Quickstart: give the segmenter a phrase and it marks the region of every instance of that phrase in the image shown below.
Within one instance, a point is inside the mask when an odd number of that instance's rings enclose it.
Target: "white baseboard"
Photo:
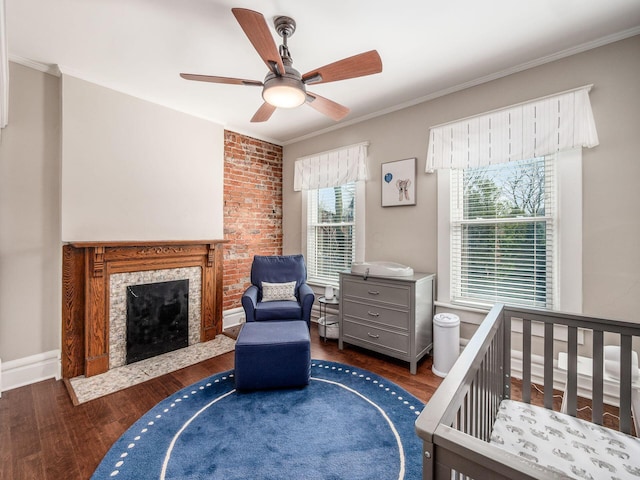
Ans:
[[[603,382],[603,403],[619,408],[619,382],[611,381],[605,379]],[[532,355],[531,368],[531,382],[542,386],[544,382],[544,359],[541,355]],[[585,398],[592,399],[592,377],[579,374],[577,377],[577,396]],[[553,388],[563,392],[567,381],[567,374],[566,370],[558,368],[558,361],[554,360]],[[511,368],[513,377],[522,379],[523,362],[522,361],[522,352],[512,350]]]
[[[51,378],[58,380],[61,378],[61,363],[60,350],[53,350],[51,351],[42,353],[23,358],[5,362],[0,365],[1,373],[0,391],[7,391],[16,388],[34,383]]]
[[[232,327],[239,325],[245,322],[245,318],[244,309],[241,307],[237,308],[231,309],[223,311],[223,330]]]
[[[531,361],[531,382],[542,386],[544,383],[544,358],[539,355],[532,354]],[[603,403],[617,407],[619,406],[619,388],[617,384],[609,381],[604,381],[603,386]],[[592,399],[592,379],[583,375],[578,375],[577,380],[577,395],[583,398]],[[521,380],[523,372],[522,351],[512,350],[511,359],[511,377]],[[566,371],[557,367],[557,360],[554,360],[554,383],[553,388],[562,392],[566,383],[567,375]],[[460,338],[461,352],[469,341],[468,339]]]
[[[244,311],[242,307],[236,308],[223,311],[223,330],[232,327],[239,325],[245,322],[245,316]],[[319,316],[319,312],[318,308],[314,306],[312,309],[312,316],[311,321],[316,323]]]

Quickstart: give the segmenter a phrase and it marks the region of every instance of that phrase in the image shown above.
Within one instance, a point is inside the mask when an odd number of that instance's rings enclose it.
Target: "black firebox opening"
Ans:
[[[127,334],[126,363],[128,364],[188,346],[188,303],[189,279],[137,285],[127,287]]]

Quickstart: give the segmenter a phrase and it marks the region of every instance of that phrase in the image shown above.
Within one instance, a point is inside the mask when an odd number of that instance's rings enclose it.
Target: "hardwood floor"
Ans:
[[[88,479],[110,447],[140,416],[169,395],[207,376],[232,369],[235,355],[231,352],[121,391],[74,407],[62,381],[50,380],[4,392],[0,401],[0,480],[41,479]],[[349,346],[340,351],[335,340],[324,341],[319,338],[315,323],[312,327],[312,358],[340,362],[372,371],[398,384],[426,403],[442,380],[431,372],[431,357],[427,357],[419,363],[416,375],[410,375],[408,363]]]

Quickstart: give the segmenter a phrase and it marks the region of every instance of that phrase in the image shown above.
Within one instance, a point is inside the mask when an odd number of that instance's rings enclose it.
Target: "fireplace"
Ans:
[[[202,241],[122,242],[89,242],[68,244],[63,247],[62,370],[63,378],[71,378],[82,375],[92,376],[127,363],[126,344],[126,296],[128,286],[187,280],[188,286],[188,345],[210,340],[222,332],[222,245],[224,240]]]
[[[129,303],[132,292],[138,294],[138,290],[145,285],[150,285],[154,288],[175,282],[186,282],[186,294],[188,301],[185,310],[187,314],[187,338],[185,346],[196,344],[201,341],[201,314],[202,280],[201,269],[196,267],[166,269],[128,272],[110,275],[109,296],[109,368],[115,368],[129,364],[127,346],[130,340],[128,329],[129,315]],[[171,302],[168,298],[162,301]]]
[[[175,280],[173,281],[127,286],[126,315],[126,365],[188,346],[188,280]]]

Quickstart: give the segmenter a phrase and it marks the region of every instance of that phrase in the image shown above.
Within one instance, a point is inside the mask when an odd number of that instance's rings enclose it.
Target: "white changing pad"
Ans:
[[[608,479],[627,479],[640,480],[640,439],[567,415],[543,408],[512,400],[503,400],[500,405],[500,409],[492,432],[491,443],[519,456],[542,466],[577,479],[601,480]]]

